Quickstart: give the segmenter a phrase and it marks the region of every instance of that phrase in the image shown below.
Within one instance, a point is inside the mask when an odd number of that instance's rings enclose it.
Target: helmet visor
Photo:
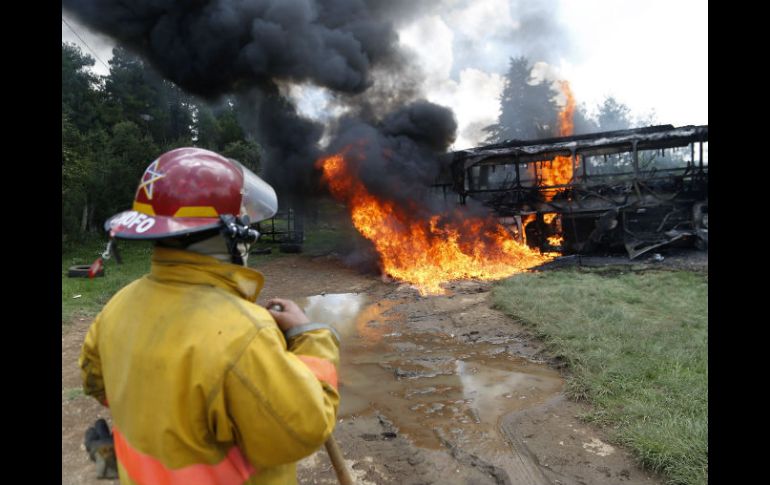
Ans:
[[[255,223],[273,217],[277,211],[278,206],[277,197],[274,189],[268,184],[242,164],[238,163],[242,170],[244,180],[243,183],[241,209],[242,213],[248,215],[251,223]]]

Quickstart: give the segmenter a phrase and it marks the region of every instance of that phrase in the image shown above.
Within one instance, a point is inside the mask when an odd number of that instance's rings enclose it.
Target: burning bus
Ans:
[[[708,126],[661,126],[524,141],[516,140],[453,152],[444,160],[442,174],[433,186],[446,197],[456,196],[462,206],[472,199],[489,208],[520,242],[545,252],[556,251],[567,254],[625,250],[632,259],[661,246],[675,244],[692,244],[705,249],[708,243]]]

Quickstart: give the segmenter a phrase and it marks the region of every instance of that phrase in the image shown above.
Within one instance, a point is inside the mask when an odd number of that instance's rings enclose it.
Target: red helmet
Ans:
[[[105,229],[114,237],[122,239],[161,239],[214,229],[223,225],[220,216],[248,217],[251,224],[271,217],[277,212],[277,197],[272,187],[239,163],[211,151],[197,148],[180,148],[167,152],[151,163],[144,173],[136,193],[132,210],[122,212],[110,218],[105,224]]]

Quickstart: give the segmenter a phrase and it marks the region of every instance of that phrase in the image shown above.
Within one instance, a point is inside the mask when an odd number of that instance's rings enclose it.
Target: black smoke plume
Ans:
[[[94,29],[106,33],[141,55],[163,75],[190,93],[209,99],[234,92],[247,107],[241,121],[254,131],[265,152],[264,176],[280,193],[298,195],[312,193],[318,182],[313,166],[320,153],[319,142],[323,134],[323,126],[300,115],[291,100],[281,95],[278,85],[305,83],[326,88],[350,114],[366,120],[373,129],[369,134],[375,139],[385,136],[392,141],[393,162],[403,166],[412,154],[417,153],[421,164],[431,149],[445,149],[445,128],[456,126],[450,111],[433,109],[425,101],[403,109],[405,104],[420,97],[418,72],[411,67],[407,56],[399,50],[395,24],[434,8],[438,1],[419,2],[419,7],[405,0],[382,2],[371,0],[205,0],[179,2],[174,0],[63,0],[63,8]],[[433,133],[424,120],[435,125],[439,130]],[[346,127],[353,122],[343,121],[338,127]],[[406,177],[414,170],[402,170]]]
[[[379,198],[393,201],[403,206],[414,205],[417,211],[432,210],[425,188],[437,178],[439,167],[435,155],[444,152],[454,140],[457,126],[453,113],[447,108],[422,100],[418,100],[388,113],[379,123],[370,123],[351,117],[342,119],[334,132],[334,140],[327,151],[334,153],[349,150],[352,164],[358,176],[370,192]]]
[[[396,34],[390,21],[377,19],[364,1],[350,0],[314,1],[310,0],[229,0],[195,1],[157,0],[63,0],[63,7],[87,24],[110,35],[132,49],[139,52],[165,76],[194,94],[209,97],[236,90],[260,86],[278,80],[308,82],[340,92],[361,93],[371,84],[370,70],[373,65],[395,59],[398,55]]]

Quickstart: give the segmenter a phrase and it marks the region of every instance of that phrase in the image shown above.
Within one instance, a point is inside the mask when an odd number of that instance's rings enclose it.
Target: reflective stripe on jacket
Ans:
[[[95,319],[87,335],[80,358],[84,391],[111,407],[121,483],[141,485],[203,485],[282,484],[296,483],[295,462],[320,448],[334,428],[339,396],[337,389],[338,343],[329,329],[315,329],[286,339],[269,313],[254,303],[263,283],[263,276],[254,270],[220,262],[211,257],[190,252],[157,247],[153,255],[151,273],[120,290]]]

